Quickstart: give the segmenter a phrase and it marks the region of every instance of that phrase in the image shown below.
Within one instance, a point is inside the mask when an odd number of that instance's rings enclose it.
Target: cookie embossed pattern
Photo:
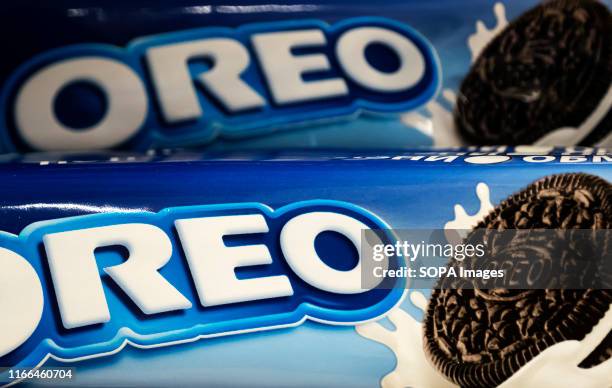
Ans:
[[[9,5],[0,16],[0,28],[6,36],[20,36],[6,42],[9,53],[0,67],[0,150],[7,152],[108,149],[137,150],[165,147],[204,146],[215,151],[305,148],[326,149],[407,149],[418,146],[457,146],[473,144],[610,145],[610,109],[612,105],[610,37],[612,23],[611,0],[557,0],[541,3],[535,0],[444,2],[433,8],[427,2],[388,0],[385,8],[372,3],[356,8],[350,0],[313,0],[309,4],[265,5],[243,4],[238,0],[226,5],[190,5],[164,1],[152,8],[138,0],[125,7],[111,2],[91,8],[86,0],[60,1],[43,7],[31,0]],[[46,35],[31,34],[26,25],[37,25]]]
[[[601,289],[573,290],[558,289],[532,290],[488,290],[444,289],[433,291],[425,322],[426,351],[434,364],[443,374],[461,386],[499,385],[546,348],[565,340],[582,340],[600,321],[612,303],[612,295],[609,290]],[[555,229],[610,229],[612,217],[612,186],[607,182],[594,176],[581,174],[565,174],[543,178],[502,203],[475,227],[498,230],[546,228]],[[584,368],[589,368],[607,360],[612,352],[612,334],[578,365]],[[611,255],[603,253],[603,260]]]
[[[478,56],[461,86],[456,111],[456,121],[459,130],[465,138],[483,144],[525,144],[534,143],[546,135],[550,144],[562,145],[564,131],[558,128],[573,127],[573,137],[580,142],[594,143],[600,141],[609,134],[612,123],[610,114],[612,73],[612,15],[606,6],[595,0],[555,0],[538,6],[511,22],[491,40]]]
[[[390,330],[379,322],[357,326],[356,330],[360,335],[383,344],[392,350],[397,360],[395,369],[381,380],[381,387],[411,387],[490,386],[516,387],[537,385],[563,387],[583,386],[596,388],[610,385],[612,373],[612,297],[608,290],[536,290],[521,292],[516,290],[489,297],[477,290],[435,290],[427,307],[426,291],[412,290],[409,295],[412,308],[398,307],[387,316],[394,329]],[[499,214],[507,214],[510,207],[515,206],[521,217],[512,217],[519,227],[555,227],[557,222],[565,228],[569,227],[609,229],[611,192],[609,183],[595,176],[580,174],[566,174],[543,178],[495,208],[491,205],[489,187],[484,183],[478,183],[476,190],[480,205],[477,213],[471,215],[460,205],[455,205],[455,219],[446,223],[446,230],[478,228],[495,221],[514,228]],[[414,315],[414,307],[426,315],[424,329]],[[558,220],[553,214],[559,214],[557,206],[574,209]],[[487,310],[474,310],[480,303],[491,304]],[[529,221],[535,210],[539,209],[541,218]],[[479,324],[493,324],[489,329],[479,331]],[[458,324],[463,318],[473,323],[464,326]],[[603,260],[611,258],[606,253]]]
[[[426,114],[411,111],[401,117],[406,125],[419,130],[431,137],[435,146],[444,147],[471,144],[523,144],[568,146],[580,144],[596,144],[603,147],[611,145],[612,89],[612,57],[610,39],[612,35],[612,15],[606,5],[594,0],[556,0],[537,7],[508,23],[505,5],[500,2],[494,4],[495,24],[489,29],[481,19],[476,22],[475,31],[467,40],[473,65],[457,92],[443,86],[442,96],[426,105]],[[563,74],[575,74],[569,78]],[[565,112],[554,115],[549,112]]]
[[[4,193],[0,211],[0,309],[7,312],[0,321],[1,364],[23,368],[76,368],[74,383],[80,386],[142,386],[144,381],[155,381],[162,385],[218,385],[220,381],[236,387],[290,385],[297,379],[313,387],[437,387],[489,385],[522,386],[547,378],[563,387],[570,383],[586,387],[609,386],[611,364],[608,344],[612,321],[607,290],[511,292],[507,294],[467,290],[434,291],[408,288],[411,283],[401,278],[381,279],[388,287],[363,289],[361,242],[363,229],[385,231],[377,245],[394,245],[403,230],[469,231],[485,224],[492,227],[571,226],[608,228],[612,154],[609,150],[578,147],[555,149],[539,147],[482,147],[441,151],[426,150],[395,153],[258,153],[206,154],[162,151],[138,155],[8,155],[0,164],[0,188]],[[397,270],[402,263],[389,260],[389,270]],[[181,374],[168,374],[168,367],[181,369]],[[435,330],[424,335],[423,324]],[[295,349],[301,349],[296,363]]]

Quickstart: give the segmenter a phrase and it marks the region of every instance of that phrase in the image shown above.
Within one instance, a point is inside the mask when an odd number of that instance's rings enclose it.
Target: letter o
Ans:
[[[144,86],[138,75],[128,66],[116,60],[96,57],[85,57],[62,61],[41,69],[25,82],[18,92],[15,107],[15,119],[17,130],[25,142],[35,149],[48,151],[67,150],[100,149],[116,146],[128,139],[140,129],[146,118],[148,101]],[[90,127],[77,130],[64,126],[57,118],[54,111],[54,101],[60,91],[67,85],[77,81],[87,81],[99,88],[106,94],[108,105],[105,115],[98,123]]]
[[[0,317],[0,334],[0,357],[10,353],[26,341],[36,329],[42,316],[44,301],[42,286],[36,272],[24,258],[13,251],[0,247]]]
[[[352,269],[347,271],[342,271],[332,268],[322,261],[316,251],[314,242],[317,236],[324,231],[331,231],[339,233],[345,236],[354,244],[359,252],[361,248],[361,232],[369,227],[353,218],[346,215],[328,212],[314,212],[300,215],[295,217],[286,223],[281,232],[280,238],[281,248],[286,260],[291,268],[302,280],[319,289],[339,294],[354,294],[369,291],[362,288],[361,275],[362,262],[360,256],[358,264]]]
[[[337,41],[336,53],[339,63],[347,74],[356,82],[368,89],[383,92],[397,92],[405,90],[413,86],[422,78],[425,71],[425,61],[422,54],[412,41],[397,32],[378,27],[362,27],[345,32]],[[382,72],[373,67],[368,61],[365,55],[366,47],[373,43],[378,43],[386,46],[394,51],[399,57],[400,65],[397,70],[391,73]]]

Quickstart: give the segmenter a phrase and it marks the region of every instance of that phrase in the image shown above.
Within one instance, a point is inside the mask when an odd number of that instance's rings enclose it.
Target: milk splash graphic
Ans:
[[[443,89],[441,98],[450,105],[450,109],[445,108],[440,101],[432,100],[424,107],[429,117],[421,113],[413,112],[404,113],[401,117],[401,121],[408,127],[416,129],[431,138],[434,147],[457,147],[467,145],[460,135],[455,125],[452,111],[457,99],[456,93],[449,89]],[[536,141],[534,145],[572,146],[577,144],[589,134],[592,130],[607,114],[612,104],[612,85],[596,108],[579,127],[564,127],[553,130]],[[508,25],[504,4],[497,2],[492,9],[497,23],[490,30],[481,19],[476,21],[476,32],[467,38],[467,45],[471,54],[471,64],[475,61],[488,43]],[[612,134],[610,134],[595,145],[599,147],[612,147]]]
[[[525,365],[509,379],[499,387],[504,388],[519,388],[530,386],[565,388],[600,388],[612,385],[612,358],[601,364],[589,369],[584,369],[577,367],[603,340],[612,329],[612,308],[609,308],[606,314],[594,329],[581,341],[564,341],[548,348]],[[427,359],[423,347],[422,324],[400,307],[396,307],[385,316],[394,324],[396,330],[389,330],[376,321],[356,326],[356,331],[359,335],[382,344],[392,351],[396,359],[396,368],[381,379],[381,388],[452,388],[457,387],[437,372]],[[472,228],[492,210],[489,187],[484,183],[479,183],[475,189],[480,205],[478,212],[470,216],[462,205],[456,204],[454,208],[455,218],[445,224],[445,231],[456,229],[467,230]],[[409,290],[409,297],[412,304],[425,313],[427,306],[427,299],[421,290]]]
[[[416,112],[410,112],[402,115],[401,120],[406,126],[414,128],[426,135],[432,138],[434,147],[453,147],[466,145],[455,127],[452,110],[456,102],[456,93],[449,89],[442,90],[442,97],[452,108],[447,110],[440,102],[433,100],[424,107],[431,118]],[[493,38],[507,26],[508,22],[505,15],[505,6],[501,3],[496,3],[493,8],[496,19],[496,23],[494,29],[487,29],[483,21],[479,20],[476,24],[476,32],[468,37],[467,44],[471,54],[471,62],[473,63],[484,48]]]
[[[397,363],[395,370],[383,377],[381,381],[381,388],[399,388],[403,387],[424,388],[450,388],[455,387],[433,368],[427,359],[423,350],[422,337],[422,328],[420,323],[405,311],[398,307],[390,311],[387,316],[396,328],[392,331],[387,329],[377,322],[368,323],[356,327],[357,333],[364,337],[387,346],[395,355]],[[427,304],[427,299],[421,291],[411,291],[409,295],[410,301],[421,310],[425,311]]]
[[[452,110],[446,109],[439,101],[432,100],[424,107],[431,116],[429,117],[417,112],[411,112],[401,115],[401,121],[407,126],[416,129],[432,139],[434,147],[452,147],[465,145],[464,142],[455,127]],[[442,98],[454,107],[456,100],[456,93],[448,88],[442,91]]]
[[[500,3],[496,3],[493,8],[493,10],[496,20],[495,26],[491,29],[487,29],[483,21],[479,20],[476,23],[476,32],[469,37],[467,42],[471,53],[471,61],[473,64],[488,43],[508,25],[508,21],[506,17],[504,4]]]
[[[454,207],[454,219],[446,223],[444,227],[446,237],[449,242],[459,244],[463,238],[467,237],[467,232],[477,225],[482,220],[495,208],[490,201],[490,193],[488,185],[482,182],[479,182],[476,187],[476,194],[480,203],[479,209],[475,215],[469,215],[463,206],[456,204]],[[457,241],[457,236],[460,239]]]
[[[396,306],[386,317],[396,326],[394,331],[389,330],[376,321],[355,327],[357,333],[366,338],[383,344],[393,351],[397,362],[395,370],[381,379],[381,388],[398,388],[402,387],[423,388],[449,388],[455,386],[434,369],[427,359],[423,349],[422,336],[422,324],[402,309]],[[492,210],[493,206],[490,201],[490,193],[489,188],[486,184],[481,182],[476,187],[476,194],[480,203],[479,209],[475,215],[469,215],[463,206],[456,204],[454,208],[454,219],[446,223],[444,227],[445,231],[470,230]],[[425,313],[427,306],[427,298],[420,290],[410,290],[409,295],[411,303]],[[456,236],[448,235],[449,242]]]

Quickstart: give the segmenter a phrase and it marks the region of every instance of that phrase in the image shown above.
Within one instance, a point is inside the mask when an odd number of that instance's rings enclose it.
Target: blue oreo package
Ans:
[[[502,1],[481,0],[457,1],[388,0],[384,3],[335,0],[271,3],[259,1],[239,2],[160,1],[153,3],[137,0],[120,2],[56,1],[49,3],[28,0],[4,4],[0,19],[6,53],[0,65],[0,151],[7,152],[107,149],[136,149],[200,146],[219,151],[232,150],[306,148],[348,149],[510,144],[562,145],[610,145],[612,61],[610,0]]]
[[[437,387],[501,385],[505,387],[536,386],[567,386],[602,387],[611,385],[612,294],[603,289],[578,290],[564,295],[557,306],[558,294],[539,289],[488,294],[479,288],[473,297],[464,299],[469,291],[444,298],[446,305],[436,305],[441,296],[413,282],[408,257],[384,261],[385,276],[368,284],[367,244],[395,249],[400,231],[466,231],[478,225],[496,229],[531,227],[604,231],[612,224],[612,154],[609,150],[578,147],[554,150],[541,147],[487,147],[394,153],[292,154],[287,152],[210,154],[172,152],[104,155],[5,155],[0,167],[3,194],[0,215],[0,384],[81,386],[384,387]],[[575,327],[534,348],[535,340],[556,328]],[[526,323],[528,337],[505,326]],[[464,331],[490,324],[486,336]],[[432,348],[447,343],[444,353],[455,361],[445,360]],[[494,370],[497,360],[515,360],[503,369]],[[451,374],[445,366],[449,361],[463,366]],[[459,317],[472,313],[465,328]],[[595,277],[605,280],[604,264]],[[609,268],[610,252],[603,250],[603,257]],[[495,304],[484,311],[479,308],[481,302]],[[467,372],[469,367],[480,371],[477,378]],[[461,335],[443,334],[458,327]]]

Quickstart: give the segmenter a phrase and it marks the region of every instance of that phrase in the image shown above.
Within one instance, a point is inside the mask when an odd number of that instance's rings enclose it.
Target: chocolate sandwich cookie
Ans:
[[[596,109],[601,112],[600,103],[611,87],[612,81],[612,15],[606,5],[594,0],[557,0],[543,3],[527,12],[511,23],[484,48],[461,85],[455,111],[455,121],[459,131],[465,139],[475,144],[530,144],[557,129],[565,127],[578,128]],[[612,114],[608,105],[599,121],[584,138],[576,140],[583,144],[594,144],[612,131]]]
[[[606,286],[595,289],[510,289],[448,288],[441,282],[431,296],[425,319],[424,332],[425,352],[438,370],[450,380],[464,387],[486,387],[499,385],[546,348],[562,341],[583,339],[602,318],[612,303],[612,291]],[[573,229],[606,230],[612,228],[612,184],[596,176],[570,173],[550,176],[537,181],[501,203],[482,221],[478,224],[468,237],[486,230],[532,230],[536,232],[543,229],[569,230]],[[612,353],[612,333],[581,363],[580,367],[590,367],[610,357]],[[604,253],[597,260],[602,261],[609,260],[610,253]],[[560,255],[548,255],[554,260],[563,260]],[[598,248],[609,250],[607,246]]]

